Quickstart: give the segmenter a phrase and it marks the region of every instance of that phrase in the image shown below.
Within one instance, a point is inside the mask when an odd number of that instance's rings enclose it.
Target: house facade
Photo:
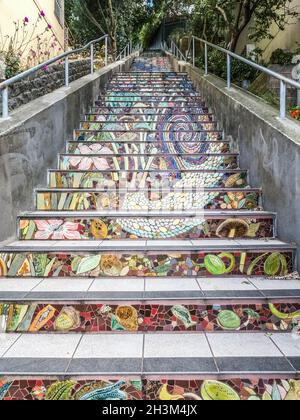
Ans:
[[[7,51],[10,46],[15,54],[20,56],[22,63],[29,67],[61,53],[65,48],[64,0],[0,0],[0,51]]]

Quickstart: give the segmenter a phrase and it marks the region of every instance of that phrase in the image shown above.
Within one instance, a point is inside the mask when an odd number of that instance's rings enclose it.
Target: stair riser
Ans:
[[[154,115],[129,114],[121,115],[110,114],[110,115],[97,114],[91,115],[93,114],[86,114],[84,118],[85,122],[105,122],[109,123],[114,122],[116,123],[120,122],[127,123],[125,122],[132,123],[157,122],[161,120],[162,118],[160,114]],[[193,115],[188,117],[188,123],[196,123],[201,122],[208,123],[213,121],[213,114],[207,114],[205,115]],[[182,120],[186,122],[186,116],[178,114],[173,114],[168,117],[174,119],[178,121]]]
[[[185,101],[190,102],[199,102],[203,103],[203,97],[199,96],[197,92],[186,92],[182,93],[178,92],[156,92],[146,92],[138,94],[135,94],[135,92],[130,92],[120,91],[119,95],[115,92],[108,93],[104,94],[98,96],[97,101],[106,101],[115,103],[118,102],[131,102],[136,103],[152,101],[171,102],[181,102]]]
[[[154,86],[152,83],[150,88],[148,83],[140,84],[132,84],[134,83],[125,84],[119,83],[121,84],[112,84],[107,86],[107,90],[102,93],[107,93],[109,94],[117,92],[135,92],[143,94],[146,93],[159,93],[168,94],[179,93],[177,94],[184,93],[190,93],[188,92],[198,93],[194,89],[192,85],[187,85],[185,86],[181,84],[172,83],[166,84],[155,84]]]
[[[189,98],[177,100],[175,100],[179,97],[175,94],[173,99],[169,97],[162,99],[155,99],[145,98],[134,101],[128,100],[129,99],[124,100],[118,99],[96,100],[94,107],[106,107],[114,109],[118,107],[129,108],[133,108],[137,105],[141,106],[141,105],[152,108],[176,108],[192,106],[204,109],[206,104],[198,99]]]
[[[271,302],[283,317],[290,315],[290,319],[284,320],[280,318],[268,303],[246,304],[227,304],[219,305],[193,304],[177,301],[179,302],[168,304],[123,302],[119,304],[115,302],[110,302],[91,304],[36,303],[32,302],[27,304],[9,303],[0,304],[0,323],[1,333],[10,333],[14,332],[25,333],[84,333],[139,332],[143,333],[208,332],[292,332],[298,324],[295,314],[300,314],[300,302],[293,302],[281,304]]]
[[[151,251],[143,252],[129,251],[125,253],[111,252],[68,252],[67,250],[58,252],[7,252],[0,254],[0,277],[24,277],[51,278],[66,277],[79,278],[83,276],[93,278],[109,277],[107,278],[124,277],[203,277],[211,276],[215,277],[227,275],[238,276],[245,274],[249,276],[262,276],[266,274],[265,262],[273,254],[271,250],[267,252],[256,249],[245,251],[232,251],[221,249],[217,251],[177,251]],[[283,263],[281,263],[277,274],[283,274],[282,270],[289,273],[294,272],[294,251],[281,249],[273,252],[277,254],[280,253]]]
[[[210,122],[197,122],[193,123],[187,120],[183,121],[174,121],[145,122],[136,123],[132,121],[128,123],[122,122],[123,121],[107,123],[103,122],[80,122],[80,129],[84,130],[107,131],[140,131],[144,132],[148,130],[151,131],[166,131],[166,126],[168,126],[169,131],[193,132],[202,131],[209,131],[218,130],[218,123],[209,121]]]
[[[87,130],[74,130],[73,141],[105,141],[109,142],[112,141],[137,142],[139,141],[144,142],[161,141],[162,143],[169,142],[190,142],[219,141],[223,140],[223,132],[218,131],[184,132],[179,131],[175,132],[162,131],[160,132],[138,131],[134,132],[130,130],[124,131],[101,131]]]
[[[54,377],[50,378],[42,377],[2,378],[1,399],[8,400],[73,400],[88,399],[89,392],[110,387],[114,383],[118,392],[107,393],[106,399],[125,400],[172,401],[185,400],[189,401],[196,400],[235,400],[264,399],[277,400],[275,393],[283,400],[297,400],[297,395],[295,389],[295,384],[297,385],[296,375],[273,375],[267,374],[255,377],[246,375],[238,378],[219,378],[218,383],[212,376],[202,375],[202,377],[189,374],[184,377],[177,377],[156,375],[155,379],[144,375],[127,377],[105,376],[92,376],[86,375],[82,378],[68,376],[69,383],[63,382],[61,377]],[[99,399],[105,399],[101,394],[100,393]],[[188,407],[185,407],[185,412],[188,413]],[[209,395],[210,390],[215,392]]]
[[[53,191],[38,191],[36,195],[36,209],[42,211],[55,210],[53,211],[100,210],[143,210],[147,211],[164,210],[169,211],[219,209],[227,210],[251,210],[259,207],[261,199],[261,194],[259,190],[253,190],[249,190],[223,191],[213,190],[200,193],[175,193],[175,196],[169,192],[152,191],[146,192],[136,192],[130,193],[121,191],[79,191],[75,192],[63,191],[59,192]]]
[[[42,218],[38,217],[29,219],[25,217],[21,217],[18,221],[18,228],[17,237],[21,240],[58,240],[64,238],[63,233],[65,228],[69,228],[67,240],[96,240],[103,239],[107,240],[166,239],[197,239],[220,238],[274,238],[275,220],[271,217],[261,217],[253,215],[252,218],[244,216],[237,217],[236,229],[231,219],[225,216],[215,217],[204,216],[196,217],[167,217],[163,216],[159,217],[108,217],[80,219],[78,218],[66,218],[63,214],[54,218],[46,217]],[[51,231],[50,222],[53,227]]]
[[[112,156],[104,155],[99,151],[99,154],[85,153],[91,150],[87,148],[82,148],[82,155],[60,155],[58,159],[58,169],[65,170],[99,170],[126,171],[153,170],[158,171],[173,170],[189,170],[193,164],[191,171],[196,171],[200,169],[219,170],[237,170],[237,156],[227,156],[216,154],[205,154],[199,155],[189,154],[180,156],[175,154],[164,155],[160,150],[160,157],[158,152],[154,155],[143,155],[133,156],[129,154],[124,156],[116,155]]]
[[[100,141],[96,142],[83,141],[85,142],[75,141],[67,142],[66,151],[72,154],[81,154],[83,150],[87,152],[87,148],[94,153],[102,153],[104,154],[110,152],[113,154],[128,154],[143,155],[168,154],[168,151],[174,151],[174,142],[164,142],[163,147],[159,141],[147,142],[131,141],[123,143],[117,140],[113,142]],[[180,154],[188,153],[196,155],[202,153],[206,150],[214,151],[214,153],[227,153],[230,157],[229,148],[229,142],[208,142],[210,141],[200,142],[197,141],[189,142],[180,141],[175,144],[176,151]]]
[[[173,189],[181,192],[186,188],[194,188],[201,194],[203,187],[212,188],[244,188],[248,186],[247,175],[247,171],[230,171],[226,170],[210,171],[174,171],[170,172],[166,171],[158,171],[154,169],[149,171],[114,171],[110,170],[106,171],[100,171],[95,168],[93,162],[91,162],[92,171],[83,170],[83,171],[64,170],[56,171],[49,171],[49,177],[48,184],[49,188],[68,188],[75,189],[79,188],[88,189],[106,189],[115,190],[122,189],[126,190],[150,188],[161,189]]]
[[[199,107],[199,105],[193,106],[183,106],[176,104],[172,107],[169,103],[168,106],[162,106],[159,104],[155,104],[155,106],[151,106],[151,104],[144,104],[144,107],[138,106],[134,106],[134,107],[129,104],[128,106],[120,106],[120,105],[112,107],[104,106],[95,106],[90,109],[90,113],[95,114],[129,114],[127,113],[135,114],[156,115],[158,114],[163,115],[166,113],[178,114],[187,113],[191,115],[202,115],[210,113],[208,107]]]

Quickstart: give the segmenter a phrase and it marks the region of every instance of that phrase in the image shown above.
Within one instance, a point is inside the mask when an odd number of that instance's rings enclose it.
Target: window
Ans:
[[[58,21],[63,28],[64,25],[64,0],[55,0],[55,15]]]

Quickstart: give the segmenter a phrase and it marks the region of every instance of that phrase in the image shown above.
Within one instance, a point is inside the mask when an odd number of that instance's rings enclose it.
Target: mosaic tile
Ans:
[[[225,218],[210,218],[206,216],[198,217],[164,217],[163,215],[159,217],[107,218],[109,217],[98,218],[80,219],[60,217],[59,219],[31,219],[21,218],[19,222],[19,239],[24,240],[58,240],[62,239],[77,240],[95,240],[104,239],[108,240],[145,238],[146,239],[187,239],[222,238],[262,238],[273,237],[273,218],[255,217]]]
[[[181,191],[185,189],[191,189],[199,190],[202,188],[235,188],[248,187],[247,176],[247,172],[240,172],[237,170],[206,170],[204,166],[208,166],[214,158],[208,159],[203,165],[203,169],[187,170],[167,171],[159,169],[157,171],[154,166],[153,158],[146,158],[145,168],[153,165],[151,169],[139,170],[127,170],[115,169],[99,170],[100,167],[104,168],[110,163],[111,166],[118,166],[118,161],[113,159],[109,162],[103,157],[75,157],[65,161],[61,166],[71,167],[70,170],[49,171],[49,188],[92,189],[128,190],[145,189],[173,189]],[[137,163],[132,159],[131,163],[134,167]],[[90,170],[81,168],[89,166]],[[126,166],[131,162],[124,162]]]
[[[222,140],[222,132],[215,129],[211,131],[205,130],[201,132],[199,131],[163,131],[149,132],[149,130],[139,131],[105,131],[83,130],[75,130],[73,140],[78,141],[102,141],[109,142],[113,141],[148,142],[155,141],[172,142],[174,143],[179,142],[192,143],[190,142],[213,141],[218,141]]]
[[[0,400],[113,400],[143,400],[164,401],[221,400],[263,400],[267,401],[300,400],[300,381],[286,378],[270,379],[255,377],[257,378],[243,378],[222,380],[176,379],[162,378],[158,380],[152,380],[145,378],[128,379],[124,378],[110,380],[106,378],[100,378],[96,380],[80,380],[71,378],[65,381],[42,379],[28,379],[18,380],[2,378],[0,382]]]
[[[294,256],[293,251],[281,252],[266,252],[257,250],[249,252],[223,252],[219,251],[207,252],[157,252],[140,253],[136,252],[110,254],[106,252],[92,253],[85,253],[81,252],[73,253],[64,252],[58,253],[53,252],[43,253],[18,253],[8,252],[0,254],[0,277],[114,277],[167,277],[199,277],[246,274],[250,276],[268,276],[285,275],[293,272]]]
[[[300,381],[295,380],[275,379],[262,379],[258,378],[252,379],[242,379],[231,379],[226,381],[206,380],[168,380],[168,379],[157,381],[147,380],[143,382],[147,400],[168,400],[170,401],[183,400],[267,400],[279,401],[282,400],[300,400]]]
[[[300,303],[236,304],[220,304],[208,305],[191,304],[180,302],[171,304],[141,303],[125,303],[117,305],[109,302],[93,304],[28,304],[0,303],[0,317],[1,333],[7,332],[32,333],[52,332],[68,333],[137,332],[149,333],[158,332],[217,332],[221,331],[230,332],[292,332],[300,327]]]
[[[143,190],[135,192],[129,192],[117,189],[114,191],[109,190],[97,191],[73,191],[63,190],[62,192],[49,190],[46,192],[39,191],[36,193],[37,199],[37,209],[42,211],[55,210],[75,211],[80,210],[140,210],[151,211],[164,210],[168,211],[185,210],[202,210],[209,209],[213,210],[217,209],[228,210],[254,210],[259,209],[260,194],[257,190],[245,189],[241,190],[237,188],[235,191],[230,190],[204,189],[197,192],[190,191],[188,188],[180,188],[170,191],[151,189],[145,191],[142,185]]]
[[[197,155],[210,153],[225,154],[229,153],[229,142],[213,142],[215,141],[200,142],[194,141],[190,142],[178,141],[174,143],[170,141],[164,143],[163,148],[158,141],[149,142],[145,141],[135,141],[131,141],[131,136],[126,136],[123,141],[121,138],[116,141],[71,141],[67,143],[67,152],[74,154],[82,154],[83,150],[87,154],[119,155],[136,155],[137,158],[140,155],[155,155],[170,154],[172,155],[176,153],[181,154]],[[223,159],[227,159],[225,155]]]
[[[10,381],[3,378],[0,382],[0,399],[3,400],[139,400],[143,399],[142,384],[140,379],[134,380],[123,379],[117,380],[110,380],[99,378],[99,380],[81,380],[81,381],[69,379],[64,381],[54,380],[32,379],[14,380]]]
[[[152,156],[147,154],[135,156],[129,155],[107,155],[98,153],[102,148],[96,144],[91,148],[85,146],[81,147],[81,154],[65,155],[60,155],[59,165],[59,169],[64,170],[76,170],[125,171],[136,171],[140,170],[153,171],[180,170],[187,171],[228,169],[232,170],[237,168],[237,161],[236,157],[214,154],[214,149],[205,154],[187,154],[183,155],[171,154],[163,156],[158,154],[158,148],[156,155]]]

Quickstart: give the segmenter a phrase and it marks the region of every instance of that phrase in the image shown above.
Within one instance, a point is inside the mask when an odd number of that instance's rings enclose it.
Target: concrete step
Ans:
[[[266,378],[272,386],[271,378],[298,378],[299,370],[299,340],[294,340],[291,334],[276,334],[271,337],[261,333],[254,334],[248,333],[241,334],[231,333],[210,333],[186,334],[182,333],[179,340],[178,334],[123,334],[121,338],[116,334],[97,335],[93,334],[43,334],[39,335],[23,334],[7,334],[1,343],[0,371],[5,375],[12,376],[49,378],[58,377],[68,379],[77,378],[74,384],[69,382],[69,389],[86,377],[98,378],[99,376],[121,378],[125,375],[132,376],[136,375],[155,376],[159,384],[157,399],[165,379],[176,375],[195,379],[225,380],[235,381],[231,378],[244,378],[248,380],[254,377],[261,379]],[[241,398],[234,392],[230,392],[227,386],[226,393],[228,400],[234,393],[235,399]],[[278,394],[286,396],[288,390]],[[154,387],[149,387],[149,392]],[[249,395],[253,394],[248,390]]]
[[[0,249],[0,276],[5,277],[70,277],[74,278],[83,276],[90,277],[146,277],[150,276],[165,277],[200,277],[229,275],[234,276],[245,275],[249,276],[276,275],[284,276],[295,272],[295,247],[280,241],[272,239],[257,240],[235,239],[215,239],[205,240],[170,240],[108,241],[103,240],[75,241],[62,240],[58,241],[20,241],[14,242]]]
[[[271,327],[276,331],[283,331],[285,326],[289,326],[297,321],[295,312],[284,305],[293,303],[299,306],[300,290],[300,279],[298,274],[298,278],[280,280],[280,279],[271,280],[265,277],[230,276],[213,278],[209,277],[196,278],[124,277],[93,279],[85,277],[73,279],[63,277],[53,278],[1,278],[0,284],[1,302],[5,303],[10,302],[22,303],[35,302],[43,303],[48,302],[54,303],[77,304],[103,303],[114,302],[139,302],[144,305],[152,302],[156,305],[174,304],[179,301],[185,302],[185,305],[193,305],[197,307],[211,306],[211,310],[219,311],[219,306],[232,305],[269,305],[270,301],[282,306],[279,312],[287,312],[293,316],[283,317],[276,312],[269,324],[277,323],[277,327]],[[261,317],[260,322],[265,323],[268,318]],[[278,326],[278,316],[281,322]],[[268,306],[267,311],[271,310]]]
[[[190,143],[188,142],[215,141],[224,141],[223,130],[217,130],[187,131],[183,132],[179,130],[177,131],[165,131],[147,130],[134,130],[112,131],[78,130],[74,130],[73,139],[75,141],[105,141],[109,142],[115,140],[138,142],[139,141],[144,142],[149,141],[149,142],[158,140],[162,142],[175,142],[180,141]]]
[[[238,154],[233,154],[211,153],[208,149],[208,153],[196,154],[189,153],[181,154],[163,153],[162,150],[156,149],[154,154],[141,154],[137,155],[127,154],[105,154],[101,153],[100,145],[97,154],[87,146],[81,148],[81,154],[59,154],[58,159],[58,168],[63,170],[74,169],[98,170],[129,171],[133,170],[164,171],[168,170],[173,171],[179,169],[185,171],[193,171],[202,169],[219,170],[233,170],[240,171],[238,168]],[[215,142],[212,146],[220,147]],[[95,144],[94,149],[96,150]]]
[[[119,169],[97,170],[96,167],[102,168],[104,163],[98,156],[93,158],[87,157],[85,161],[81,158],[74,157],[70,160],[65,159],[61,166],[68,167],[71,169],[48,170],[48,187],[53,188],[88,189],[92,190],[97,189],[107,189],[116,191],[118,189],[129,191],[139,189],[165,189],[183,191],[194,188],[196,192],[201,193],[204,188],[228,188],[235,189],[248,188],[248,171],[243,171],[239,169],[193,170],[194,169],[185,170],[181,169],[173,170],[158,170],[153,166],[148,170],[130,170],[126,171]],[[83,162],[82,167],[86,167],[90,164],[91,170],[72,169],[79,167],[81,162]],[[203,163],[203,167],[207,166]]]
[[[163,130],[166,131],[166,126],[168,127],[169,131],[192,132],[204,131],[209,130],[209,131],[218,129],[218,122],[214,121],[193,122],[193,123],[187,120],[183,121],[165,121],[161,120],[156,122],[140,122],[136,123],[132,121],[128,123],[121,121],[114,121],[109,123],[105,122],[95,122],[81,121],[79,128],[84,130],[107,131],[144,131],[159,131]]]
[[[143,239],[198,239],[221,238],[274,238],[276,234],[276,223],[275,214],[264,212],[247,212],[243,211],[237,212],[208,212],[203,212],[186,214],[182,213],[174,214],[144,214],[129,212],[123,214],[119,212],[110,215],[106,212],[94,212],[90,213],[78,212],[71,213],[47,212],[37,212],[25,214],[18,218],[18,228],[17,237],[21,240],[35,240],[42,239],[57,240],[63,237],[65,228],[68,227],[66,240],[93,240],[100,239],[113,240],[128,239],[132,240]]]
[[[260,209],[262,190],[257,188],[241,189],[204,188],[198,191],[186,188],[176,191],[148,189],[140,190],[116,190],[112,191],[105,189],[52,189],[36,189],[36,210],[57,210],[68,211],[85,210],[89,211],[94,210],[142,210],[155,211],[162,210],[171,211],[220,209],[225,210],[255,210]]]
[[[88,151],[92,153],[106,153],[126,155],[127,154],[141,155],[148,154],[170,154],[175,153],[179,155],[186,154],[195,154],[195,155],[208,152],[230,155],[230,142],[226,140],[220,141],[189,141],[179,140],[175,142],[169,141],[160,142],[155,136],[151,135],[147,136],[148,141],[138,141],[136,135],[126,133],[116,139],[109,141],[67,141],[66,148],[67,153],[76,154],[82,154],[83,151]]]

